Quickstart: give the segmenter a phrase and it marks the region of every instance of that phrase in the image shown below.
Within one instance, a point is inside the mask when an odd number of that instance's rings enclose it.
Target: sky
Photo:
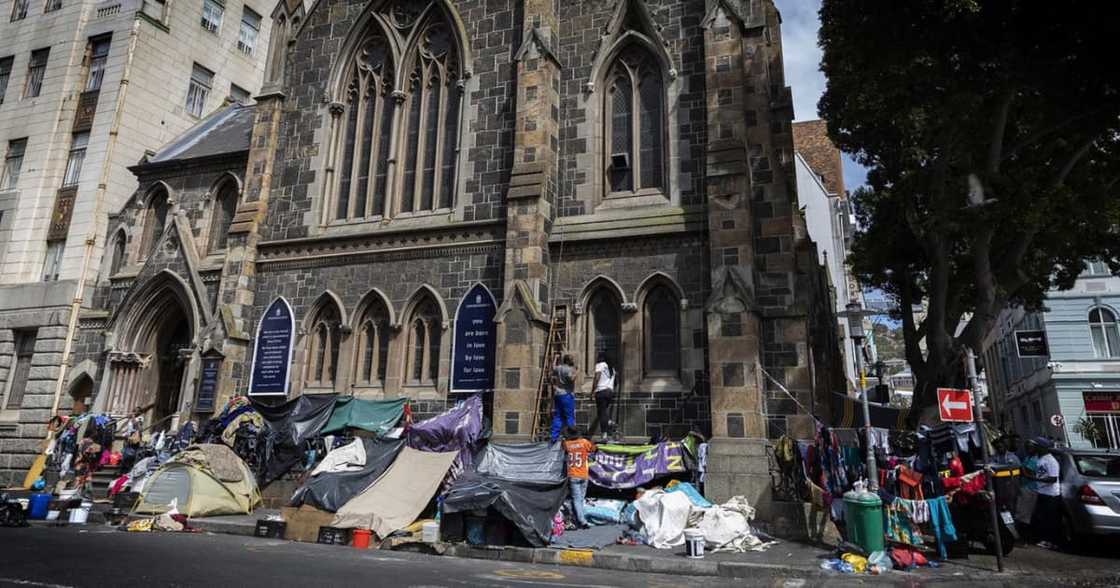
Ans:
[[[818,119],[817,103],[825,88],[826,80],[819,68],[822,52],[817,43],[819,24],[818,12],[821,4],[819,0],[774,0],[782,16],[782,31],[786,84],[792,87],[795,121]],[[865,183],[866,170],[845,154],[844,163],[845,188],[853,190]]]

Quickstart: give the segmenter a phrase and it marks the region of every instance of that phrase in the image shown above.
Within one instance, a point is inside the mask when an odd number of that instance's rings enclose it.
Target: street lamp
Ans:
[[[846,306],[849,334],[853,341],[855,352],[856,369],[858,374],[858,382],[857,387],[862,397],[862,408],[865,430],[866,452],[866,465],[870,491],[874,493],[879,489],[878,481],[877,466],[874,453],[874,444],[871,429],[869,403],[866,381],[861,362],[861,345],[865,335],[863,327],[863,308],[857,300],[853,299]]]

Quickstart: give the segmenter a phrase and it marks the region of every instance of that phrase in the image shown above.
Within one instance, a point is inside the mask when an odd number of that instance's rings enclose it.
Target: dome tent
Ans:
[[[161,514],[168,511],[174,503],[179,512],[189,517],[201,517],[231,514],[249,514],[262,500],[254,477],[244,462],[227,446],[219,444],[200,444],[188,447],[154,472],[147,481],[143,492],[133,512],[139,514]]]

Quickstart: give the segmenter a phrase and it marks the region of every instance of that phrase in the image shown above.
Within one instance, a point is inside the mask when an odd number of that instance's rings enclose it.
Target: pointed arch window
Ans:
[[[427,298],[417,306],[409,323],[409,337],[406,366],[408,383],[418,385],[436,385],[438,381],[442,331],[442,316],[435,302]]]
[[[151,254],[162,236],[166,228],[167,216],[169,210],[168,193],[164,188],[158,188],[149,199],[144,218],[144,230],[141,248],[141,254],[145,259]]]
[[[356,359],[355,382],[362,386],[383,386],[387,371],[387,363],[390,340],[390,326],[388,313],[383,304],[378,301],[370,304],[361,320],[358,335]]]
[[[665,128],[664,87],[660,65],[652,53],[633,43],[621,52],[608,71],[605,111],[605,141],[607,192],[613,195],[623,195],[646,191],[663,191],[665,184]]]
[[[442,8],[433,2],[417,21],[410,18],[404,25],[396,11],[387,28],[375,21],[350,62],[345,98],[333,108],[336,143],[334,193],[329,222],[355,222],[450,209],[454,201],[461,101],[459,56],[456,41]],[[402,57],[395,54],[393,46],[407,47]]]
[[[123,266],[126,260],[126,236],[124,230],[118,232],[113,241],[109,276],[117,274]]]
[[[317,311],[308,333],[307,358],[307,367],[304,386],[312,388],[334,388],[338,371],[338,360],[341,343],[341,319],[339,311],[333,303],[327,303]]]
[[[590,375],[600,353],[606,354],[615,364],[616,370],[621,368],[621,300],[606,288],[600,287],[589,299],[587,307],[587,317],[584,368]]]
[[[218,192],[213,203],[211,226],[210,245],[209,250],[213,252],[225,249],[227,245],[228,235],[238,204],[238,190],[235,182],[229,180],[224,183]]]
[[[680,368],[680,346],[679,301],[674,293],[665,285],[658,285],[651,289],[645,299],[643,313],[643,333],[645,372],[647,376],[678,376]]]

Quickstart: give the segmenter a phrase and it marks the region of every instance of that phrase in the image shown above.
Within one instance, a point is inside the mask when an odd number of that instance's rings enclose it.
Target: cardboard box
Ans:
[[[330,526],[335,517],[334,513],[323,511],[307,505],[303,505],[298,508],[288,507],[281,508],[281,515],[287,524],[284,538],[288,540],[315,543],[318,539],[319,527]]]

